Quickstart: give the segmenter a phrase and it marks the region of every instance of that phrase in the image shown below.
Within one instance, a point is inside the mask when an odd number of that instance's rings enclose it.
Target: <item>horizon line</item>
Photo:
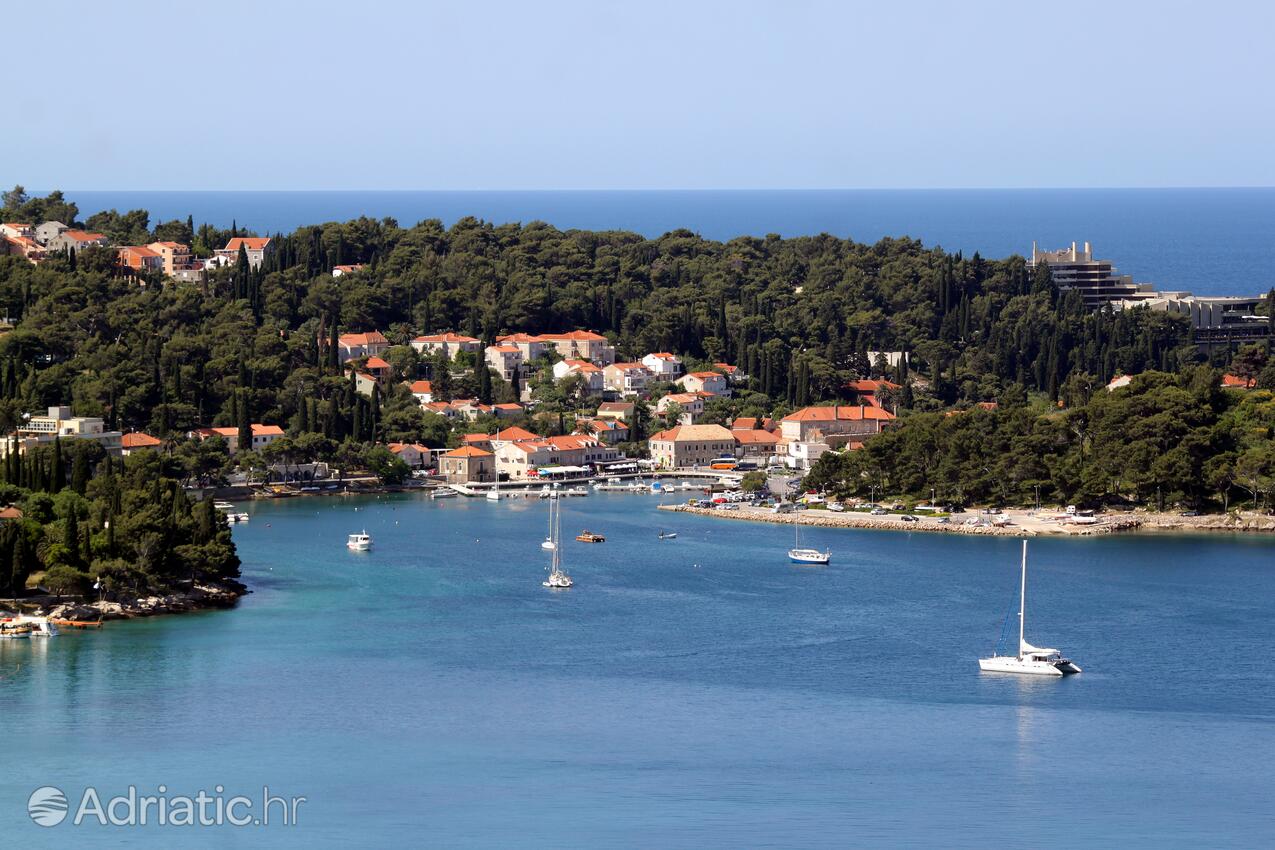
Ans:
[[[612,187],[566,188],[543,187],[533,188],[377,188],[373,187],[333,188],[326,187],[312,188],[133,188],[120,187],[100,188],[51,188],[27,189],[28,194],[61,191],[65,194],[76,192],[128,192],[173,193],[215,192],[219,193],[276,192],[314,193],[327,192],[356,193],[361,192],[408,193],[426,192],[481,193],[591,193],[598,192],[631,193],[796,192],[953,192],[985,191],[990,192],[1077,191],[1145,191],[1272,190],[1275,185],[1176,185],[1172,186],[1045,186],[1023,187],[972,186],[958,187],[710,187],[688,188],[669,187],[653,188]]]

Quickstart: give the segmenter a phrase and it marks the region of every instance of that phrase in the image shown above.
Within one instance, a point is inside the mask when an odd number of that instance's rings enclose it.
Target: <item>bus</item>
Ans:
[[[738,465],[737,458],[724,456],[713,459],[709,464],[710,470],[731,471],[736,469]]]

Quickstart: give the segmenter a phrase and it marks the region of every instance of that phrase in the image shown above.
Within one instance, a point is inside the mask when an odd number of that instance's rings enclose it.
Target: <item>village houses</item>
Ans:
[[[731,392],[729,382],[725,376],[717,372],[705,371],[700,371],[687,374],[675,382],[687,392],[705,392],[715,396],[730,396]]]
[[[485,363],[506,382],[512,382],[515,374],[519,369],[526,359],[523,349],[515,344],[503,344],[488,346],[485,350]]]
[[[656,352],[645,355],[640,361],[652,374],[656,380],[665,381],[671,381],[677,378],[683,372],[682,361],[676,355],[666,352]]]
[[[249,265],[253,269],[260,267],[268,255],[273,254],[275,247],[271,239],[264,237],[237,237],[229,240],[224,248],[215,250],[215,254],[227,261],[228,265],[233,265],[237,260],[240,248],[244,248]]]
[[[15,451],[23,455],[31,448],[51,443],[56,439],[82,439],[98,442],[108,454],[120,456],[122,448],[122,432],[106,429],[104,420],[99,417],[72,417],[70,406],[53,406],[48,408],[45,415],[32,415],[16,428],[14,434],[4,437],[0,443],[0,454],[7,454]]]
[[[439,472],[449,484],[464,484],[476,482],[490,482],[496,480],[495,459],[492,452],[473,446],[463,446],[443,454],[439,458]]]
[[[388,340],[378,331],[371,332],[343,334],[338,337],[338,360],[343,363],[353,359],[358,359],[382,354],[389,346]]]
[[[672,393],[662,397],[656,404],[656,413],[667,416],[671,408],[675,405],[680,409],[678,420],[679,424],[691,425],[704,411],[705,398],[713,398],[712,394],[690,392],[686,393]]]
[[[188,433],[189,438],[203,440],[216,436],[220,436],[226,441],[229,453],[233,455],[240,451],[238,428],[234,427],[199,428]],[[280,426],[251,423],[251,429],[252,443],[251,450],[258,451],[286,435],[284,431]]]
[[[623,396],[635,396],[644,391],[652,378],[652,373],[640,363],[634,362],[613,363],[604,368],[604,387]]]
[[[604,369],[589,361],[570,359],[566,359],[554,364],[552,371],[555,381],[561,381],[573,375],[579,375],[583,380],[584,386],[587,392],[592,395],[601,394],[604,388]]]
[[[478,353],[483,350],[482,342],[474,338],[449,332],[440,334],[418,336],[410,341],[411,347],[419,354],[426,356],[432,356],[441,351],[450,360],[454,360],[461,351]]]
[[[721,425],[706,425],[680,425],[657,433],[651,436],[648,442],[651,458],[659,468],[677,468],[706,466],[717,457],[735,456],[736,442],[730,431]]]

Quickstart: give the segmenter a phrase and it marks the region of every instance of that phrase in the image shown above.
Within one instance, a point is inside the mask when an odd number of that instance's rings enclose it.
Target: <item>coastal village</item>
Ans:
[[[723,361],[704,362],[673,351],[618,351],[612,337],[586,329],[496,334],[486,340],[453,330],[410,334],[366,327],[316,338],[319,355],[336,363],[354,393],[367,401],[369,418],[393,394],[409,394],[423,415],[441,424],[437,443],[382,441],[402,470],[381,481],[458,485],[525,484],[631,474],[651,470],[808,471],[827,453],[853,452],[898,423],[899,403],[904,394],[928,385],[925,377],[909,372],[909,351],[868,351],[863,375],[842,384],[833,395],[771,417],[768,410],[730,403],[757,386],[742,366]],[[112,430],[103,417],[75,416],[68,405],[32,413],[0,443],[4,455],[57,441],[88,440],[117,457],[145,449],[171,449],[175,441],[212,441],[225,450],[225,471],[240,470],[224,483],[251,484],[266,496],[313,490],[335,479],[357,481],[366,470],[337,470],[313,457],[297,462],[288,423],[253,421],[196,427],[178,435]],[[273,257],[277,239],[236,235],[204,257],[195,257],[190,245],[169,241],[113,246],[103,233],[76,229],[56,220],[37,223],[0,223],[5,251],[35,264],[88,251],[110,251],[117,272],[146,286],[206,282],[210,273],[237,266],[256,270]],[[1117,273],[1109,261],[1095,259],[1089,244],[1051,252],[1032,246],[1030,267],[1048,266],[1061,290],[1081,293],[1087,307],[1123,310],[1139,306],[1188,317],[1202,346],[1224,337],[1230,345],[1269,337],[1269,319],[1256,314],[1262,298],[1200,298],[1185,292],[1161,292]],[[1254,387],[1255,375],[1226,374],[1222,387],[1242,391]],[[336,263],[329,272],[335,280],[361,274],[365,263]],[[1128,386],[1135,376],[1121,373],[1109,381],[1108,392]],[[463,396],[450,389],[459,385],[478,388],[479,394]],[[997,401],[973,404],[973,409],[995,410]],[[972,408],[956,405],[949,416]]]

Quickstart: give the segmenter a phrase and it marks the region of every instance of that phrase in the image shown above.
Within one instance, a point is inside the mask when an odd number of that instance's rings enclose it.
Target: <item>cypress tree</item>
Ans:
[[[380,420],[380,395],[379,386],[373,384],[372,397],[370,407],[369,427],[368,432],[370,441],[376,441],[376,430]]]
[[[333,318],[327,355],[328,366],[332,374],[338,374],[339,370],[339,335],[338,326],[335,317]]]
[[[362,440],[363,434],[362,407],[361,399],[356,399],[353,408],[353,417],[352,432],[351,436],[356,440]]]
[[[65,475],[64,462],[60,438],[55,436],[53,452],[51,479],[49,491],[55,493],[59,492],[65,484]]]
[[[85,528],[82,535],[82,551],[81,558],[82,562],[86,567],[92,563],[93,559],[91,536],[91,529]]]
[[[70,556],[74,561],[80,562],[81,543],[76,512],[73,508],[68,513],[65,521],[63,543],[67,549]]]
[[[250,450],[253,445],[252,440],[251,417],[249,401],[246,392],[242,392],[239,407],[238,432],[238,447],[240,451]]]
[[[479,401],[484,404],[490,404],[492,400],[492,386],[490,370],[485,363],[481,363],[476,367],[477,377],[477,392]]]
[[[91,474],[87,454],[83,450],[76,452],[73,462],[72,475],[72,489],[77,493],[81,495],[85,494],[88,481]]]

